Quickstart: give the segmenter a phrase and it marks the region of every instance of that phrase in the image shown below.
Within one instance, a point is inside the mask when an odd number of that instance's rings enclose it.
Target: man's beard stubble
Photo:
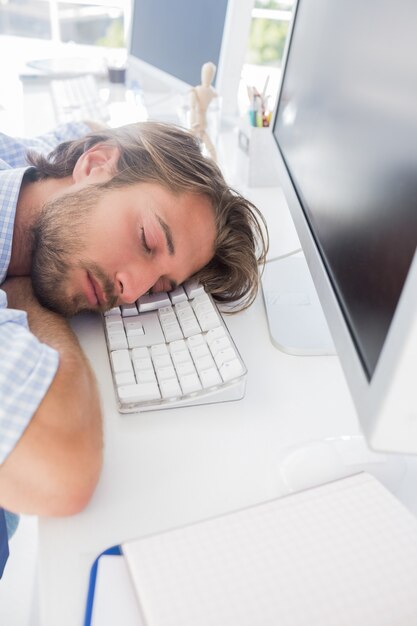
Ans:
[[[70,317],[83,310],[92,309],[83,293],[71,293],[71,270],[81,268],[95,278],[103,288],[107,304],[106,309],[114,306],[117,299],[114,294],[113,284],[106,274],[93,262],[82,257],[87,247],[88,231],[92,229],[91,214],[103,192],[99,186],[91,186],[79,191],[66,194],[45,204],[32,229],[32,257],[31,274],[33,289],[36,297],[42,305],[66,317]],[[98,305],[95,310],[101,310]]]

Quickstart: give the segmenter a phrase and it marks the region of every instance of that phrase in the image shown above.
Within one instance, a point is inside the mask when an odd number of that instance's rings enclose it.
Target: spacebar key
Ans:
[[[133,402],[140,402],[158,399],[161,397],[157,383],[141,383],[138,384],[122,386],[118,387],[118,395],[122,403]]]

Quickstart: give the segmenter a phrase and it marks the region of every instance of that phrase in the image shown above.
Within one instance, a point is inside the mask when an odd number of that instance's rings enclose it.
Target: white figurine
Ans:
[[[216,151],[212,141],[207,132],[207,110],[212,100],[217,97],[217,93],[211,84],[214,78],[216,67],[212,62],[207,62],[202,66],[201,75],[201,84],[191,89],[190,94],[190,126],[192,133],[202,141],[213,160],[216,160]]]

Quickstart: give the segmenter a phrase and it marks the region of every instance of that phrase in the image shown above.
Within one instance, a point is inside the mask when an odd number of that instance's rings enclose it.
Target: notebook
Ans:
[[[372,476],[362,473],[299,493],[185,527],[125,543],[122,550],[136,595],[136,610],[144,626],[283,626],[413,626],[417,623],[417,519]]]

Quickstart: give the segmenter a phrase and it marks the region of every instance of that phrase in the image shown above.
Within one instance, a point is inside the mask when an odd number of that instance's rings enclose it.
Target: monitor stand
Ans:
[[[308,266],[303,255],[298,255],[277,259],[266,264],[262,278],[263,294],[271,339],[273,344],[281,350],[292,355],[335,355],[336,352]]]

